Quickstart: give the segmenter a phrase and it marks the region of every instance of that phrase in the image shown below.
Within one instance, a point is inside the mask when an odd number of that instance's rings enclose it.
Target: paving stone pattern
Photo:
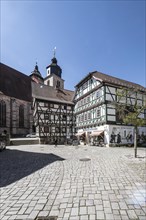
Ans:
[[[146,220],[146,168],[146,149],[142,148],[138,148],[138,158],[133,157],[134,152],[132,148],[111,148],[84,146],[58,146],[40,145],[22,146],[8,146],[6,151],[0,152],[0,173],[1,177],[0,182],[0,219],[5,220],[34,220],[40,217],[51,217],[56,216],[58,220]],[[80,160],[85,158],[91,160]]]

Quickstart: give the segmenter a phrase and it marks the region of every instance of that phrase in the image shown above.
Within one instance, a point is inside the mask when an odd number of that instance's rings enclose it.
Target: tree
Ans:
[[[117,99],[115,103],[116,110],[119,117],[120,120],[121,118],[121,121],[128,125],[133,125],[134,127],[134,156],[137,157],[137,153],[138,137],[138,127],[142,126],[146,126],[146,119],[145,115],[146,107],[146,92],[141,92],[138,90],[134,88],[119,88],[121,89],[117,89]]]

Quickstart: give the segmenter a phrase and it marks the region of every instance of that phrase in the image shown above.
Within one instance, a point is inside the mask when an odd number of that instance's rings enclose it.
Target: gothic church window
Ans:
[[[5,127],[6,125],[6,103],[4,101],[0,101],[0,127]]]
[[[24,127],[24,107],[25,106],[21,105],[19,107],[19,127],[22,128]]]

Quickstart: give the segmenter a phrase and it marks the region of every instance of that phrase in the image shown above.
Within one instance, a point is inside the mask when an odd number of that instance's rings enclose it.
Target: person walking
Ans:
[[[121,138],[120,131],[117,136],[117,143],[120,144],[121,142]]]
[[[54,144],[55,142],[55,147],[57,147],[57,144],[58,142],[56,138],[55,140]]]

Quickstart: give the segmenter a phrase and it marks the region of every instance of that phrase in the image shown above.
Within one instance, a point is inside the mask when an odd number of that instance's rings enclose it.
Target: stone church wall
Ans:
[[[6,127],[0,127],[0,133],[2,133],[4,129],[9,133],[11,137],[20,137],[24,136],[29,133],[31,133],[32,129],[33,120],[32,117],[31,102],[26,102],[28,101],[21,100],[11,97],[6,96],[2,94],[0,96],[0,101],[3,100],[6,104]],[[24,127],[22,128],[19,127],[19,106],[22,105],[24,106]]]

